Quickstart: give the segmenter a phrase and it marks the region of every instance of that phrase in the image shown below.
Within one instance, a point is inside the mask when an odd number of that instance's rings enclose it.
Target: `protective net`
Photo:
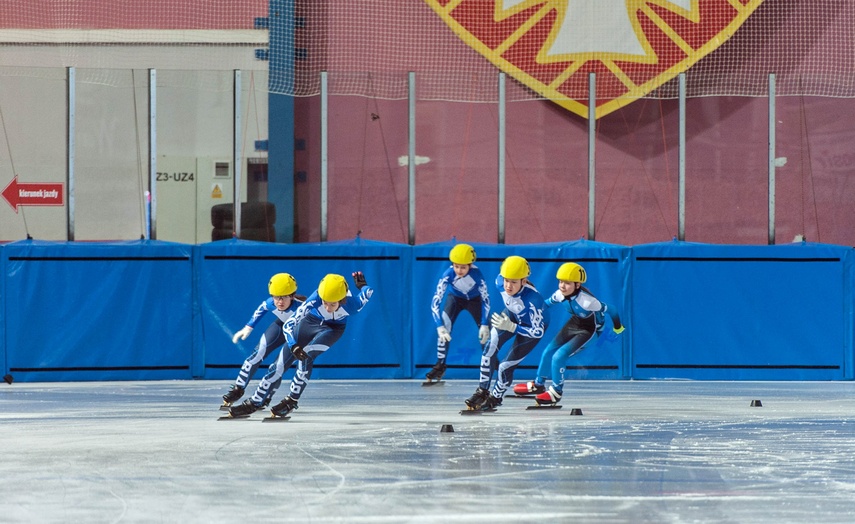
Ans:
[[[852,130],[844,118],[855,94],[855,3],[851,0],[210,0],[8,0],[0,3],[0,106],[3,110],[6,147],[0,148],[0,176],[64,181],[65,67],[78,67],[78,231],[91,227],[85,238],[133,238],[140,228],[125,226],[135,220],[83,220],[81,216],[111,195],[119,213],[140,200],[146,145],[145,110],[148,68],[158,69],[159,153],[178,155],[230,155],[232,69],[247,70],[243,114],[247,157],[255,139],[267,140],[266,92],[294,96],[296,148],[294,155],[296,241],[316,241],[320,236],[319,94],[321,71],[329,72],[330,116],[329,239],[363,237],[408,242],[407,129],[408,73],[415,72],[418,121],[417,243],[458,237],[487,242],[497,239],[497,172],[498,72],[506,72],[507,243],[537,242],[585,237],[587,230],[587,104],[590,73],[596,73],[597,151],[596,238],[628,245],[670,239],[677,231],[677,74],[686,72],[688,104],[687,240],[763,244],[767,237],[768,121],[766,103],[770,73],[775,73],[778,102],[778,235],[786,241],[799,234],[824,242],[854,244]],[[3,228],[22,222],[12,209],[1,207],[0,239],[21,238],[24,227],[4,233]],[[64,231],[28,229],[41,238],[63,237]],[[50,224],[63,222],[62,209],[44,208],[37,211],[52,214]],[[109,178],[111,187],[93,180],[95,172]],[[125,229],[99,232],[105,222]]]
[[[417,72],[419,99],[488,102],[497,100],[496,65],[518,81],[509,84],[508,101],[548,98],[580,114],[588,96],[588,73],[597,73],[597,102],[606,113],[638,97],[677,98],[676,74],[688,72],[688,96],[765,96],[769,73],[776,73],[778,95],[855,96],[855,56],[852,52],[855,20],[855,2],[838,0],[581,0],[433,0],[398,2],[367,0],[356,2],[336,0],[297,2],[297,76],[292,86],[282,82],[271,84],[275,91],[302,96],[318,93],[318,72],[330,71],[330,94],[352,94],[391,99],[406,97],[406,72]]]
[[[855,2],[844,0],[472,0],[414,0],[390,2],[386,0],[268,0],[234,0],[152,0],[146,3],[129,0],[13,0],[0,3],[0,66],[66,67],[103,67],[124,59],[130,67],[186,68],[189,59],[198,70],[234,67],[229,48],[245,48],[253,58],[268,45],[294,45],[293,70],[280,68],[270,79],[271,92],[300,96],[318,95],[320,71],[330,72],[330,95],[356,95],[387,99],[407,98],[407,72],[417,73],[419,99],[494,103],[498,96],[496,74],[501,68],[517,81],[508,83],[507,100],[550,99],[584,116],[590,73],[597,73],[598,117],[640,97],[677,98],[676,74],[688,72],[688,96],[765,96],[769,73],[776,73],[778,95],[855,97],[855,54],[851,53],[855,31]],[[224,52],[187,54],[187,47],[221,46]],[[243,60],[244,69],[265,69],[267,61]],[[170,64],[168,49],[177,46],[184,49]]]

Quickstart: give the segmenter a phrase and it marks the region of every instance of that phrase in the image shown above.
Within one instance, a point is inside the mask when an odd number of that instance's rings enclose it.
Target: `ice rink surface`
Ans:
[[[266,410],[246,420],[218,421],[220,399],[229,381],[98,382],[74,383],[0,383],[0,444],[3,450],[0,483],[0,522],[153,522],[207,523],[212,522],[449,522],[850,523],[855,522],[855,383],[843,382],[568,381],[561,410],[525,410],[534,401],[508,397],[496,413],[471,416],[459,415],[476,382],[452,381],[424,388],[419,381],[312,381],[289,422],[262,423]],[[442,425],[451,425],[453,432],[441,432]]]

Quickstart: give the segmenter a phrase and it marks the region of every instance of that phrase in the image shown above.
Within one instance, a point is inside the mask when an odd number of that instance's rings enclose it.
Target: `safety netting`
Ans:
[[[36,47],[38,54],[0,53],[0,66],[72,66],[84,56],[91,60],[93,50],[121,48],[134,63],[145,63],[147,52],[163,61],[159,49],[165,46],[198,46],[198,55],[189,55],[199,69],[217,65],[216,53],[209,53],[208,46],[249,48],[257,57],[294,67],[273,66],[279,73],[271,76],[270,91],[297,96],[318,95],[321,70],[330,73],[330,93],[392,99],[407,98],[409,71],[417,74],[419,99],[494,103],[498,96],[497,71],[505,71],[514,81],[508,83],[508,100],[550,99],[580,114],[588,98],[590,73],[596,74],[597,107],[607,113],[639,97],[675,98],[678,94],[676,75],[687,72],[687,96],[766,96],[770,72],[776,75],[777,95],[855,97],[855,45],[855,2],[844,0],[480,0],[302,0],[152,0],[144,3],[130,0],[8,0],[0,3],[0,48]],[[268,61],[261,59],[252,67],[266,68]],[[175,67],[186,68],[187,53]]]

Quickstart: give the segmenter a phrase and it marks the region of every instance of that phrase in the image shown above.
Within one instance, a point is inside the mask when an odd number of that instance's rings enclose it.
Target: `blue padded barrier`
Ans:
[[[6,345],[6,334],[7,320],[6,315],[7,303],[6,287],[7,275],[5,257],[5,245],[0,245],[0,275],[3,275],[0,279],[0,364],[2,364],[2,373],[5,377],[8,373],[8,369]]]
[[[2,250],[5,280],[6,366],[16,380],[35,381],[189,379],[190,375],[190,350],[193,344],[192,293],[192,247],[187,245],[153,241],[139,241],[96,244],[50,242],[27,240],[8,244]]]
[[[587,287],[600,299],[617,308],[625,322],[629,322],[631,313],[628,309],[629,247],[579,240],[574,242],[524,245],[500,245],[472,243],[477,253],[476,265],[481,269],[487,281],[490,293],[492,311],[501,313],[503,306],[500,291],[494,284],[503,260],[510,255],[521,255],[529,261],[532,272],[531,280],[546,299],[557,289],[556,271],[563,262],[574,261],[582,264],[588,273]],[[448,258],[449,252],[456,242],[441,242],[413,247],[413,271],[412,288],[414,377],[423,377],[436,361],[436,328],[430,312],[431,301],[440,275],[451,264]],[[623,354],[629,351],[629,339],[625,336],[613,342],[594,343],[568,361],[566,378],[622,378],[629,375]],[[462,312],[452,330],[452,339],[448,353],[446,379],[478,379],[481,350],[477,337],[477,326],[468,313]],[[515,380],[531,380],[534,376],[542,351],[569,317],[563,307],[554,306],[546,311],[551,323],[543,339],[521,364],[515,375]],[[500,358],[509,350],[511,344],[505,344]]]
[[[268,297],[267,283],[273,274],[283,272],[291,273],[299,283],[297,293],[306,296],[315,291],[322,277],[329,273],[343,274],[354,291],[351,275],[356,270],[364,271],[368,284],[376,290],[372,299],[359,314],[349,320],[344,336],[329,350],[316,360],[312,378],[344,379],[405,378],[410,377],[411,355],[409,350],[410,300],[406,293],[411,278],[409,246],[357,239],[349,241],[303,244],[277,244],[236,240],[226,240],[199,245],[199,275],[197,285],[202,318],[203,343],[198,344],[194,362],[202,362],[204,366],[193,371],[208,379],[234,379],[242,363],[254,349],[259,337],[274,319],[272,314],[265,315],[247,339],[234,346],[231,340],[233,334],[244,326],[260,303]],[[255,375],[259,379],[268,370],[265,364]],[[263,362],[267,364],[275,361],[278,351]]]
[[[294,245],[228,240],[195,246],[156,241],[100,243],[16,242],[0,246],[0,299],[0,359],[16,381],[222,379],[231,381],[272,317],[264,318],[248,340],[234,346],[230,339],[266,296],[270,275],[284,270],[297,276],[300,294],[310,295],[324,273],[363,270],[376,293],[364,312],[354,318],[343,339],[318,360],[314,378],[421,378],[435,360],[436,334],[429,308],[439,274],[450,264],[447,257],[453,242],[409,246],[357,239],[352,241]],[[582,241],[522,246],[475,244],[479,265],[488,279],[494,311],[501,310],[500,294],[493,284],[503,258],[515,253],[531,261],[534,283],[546,297],[556,289],[555,271],[562,262],[573,259],[587,268],[589,290],[619,311],[627,330],[617,341],[594,344],[568,361],[567,379],[852,380],[855,355],[855,253],[848,247],[806,243],[771,246],[727,246],[671,242],[629,247]],[[454,328],[447,377],[476,381],[480,352],[475,325],[464,312]],[[523,363],[515,379],[532,379],[542,350],[567,319],[567,313],[557,305],[549,310],[551,324],[542,342]]]
[[[637,246],[632,249],[633,378],[676,378],[730,380],[836,380],[851,378],[852,340],[852,292],[849,280],[852,250],[845,247],[804,243],[773,246],[728,246],[671,242]]]

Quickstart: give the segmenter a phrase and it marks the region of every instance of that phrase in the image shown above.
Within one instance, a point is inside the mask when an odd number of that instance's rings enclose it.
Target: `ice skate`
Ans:
[[[437,362],[433,367],[426,375],[426,381],[422,384],[426,386],[435,384],[440,382],[447,368],[446,364],[444,363]]]
[[[253,403],[249,398],[242,403],[236,406],[232,406],[229,410],[229,416],[232,418],[236,418],[249,417],[253,413],[261,408]]]
[[[271,414],[271,418],[286,418],[289,414],[291,412],[298,409],[298,401],[288,396],[276,405],[270,409]]]
[[[468,406],[469,410],[479,410],[484,403],[486,402],[489,395],[489,392],[485,389],[479,387],[471,397],[465,400],[465,404]]]
[[[562,394],[558,392],[551,386],[544,392],[539,394],[534,398],[539,406],[554,406],[561,400]]]
[[[544,386],[537,384],[532,381],[516,384],[513,389],[513,392],[517,395],[523,396],[534,395],[542,393],[546,390]]]
[[[232,385],[230,389],[223,397],[223,406],[228,407],[232,406],[232,404],[238,400],[244,395],[245,389],[242,387],[236,385]]]
[[[492,396],[494,395],[489,395],[484,403],[480,408],[481,411],[488,412],[495,412],[497,407],[502,404],[502,399]]]

